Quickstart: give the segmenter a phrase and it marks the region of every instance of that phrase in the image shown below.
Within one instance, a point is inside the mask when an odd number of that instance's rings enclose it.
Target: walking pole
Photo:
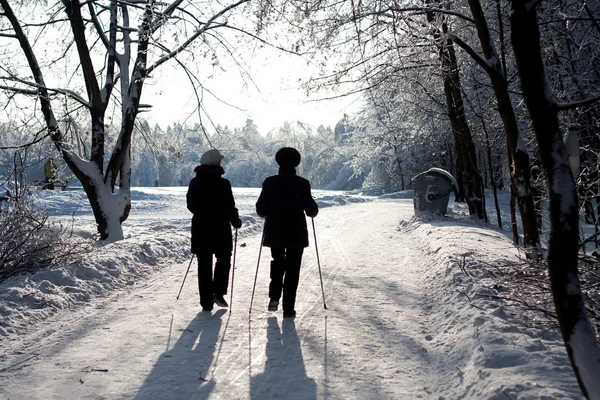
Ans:
[[[320,281],[322,292],[323,301],[324,309],[328,309],[327,308],[325,300],[325,296],[322,276],[320,263],[319,256],[318,248],[317,244],[316,231],[315,227],[314,218],[312,218],[311,217],[313,230],[314,238],[316,253],[317,260],[319,273]]]
[[[251,314],[252,307],[257,279],[260,262],[261,253],[263,245],[263,243],[265,232],[264,225],[263,227],[263,231],[260,243],[258,258],[257,265],[254,282],[249,311],[249,314]]]
[[[237,242],[238,232],[238,228],[236,228],[235,233],[234,245],[233,254],[232,276],[231,285],[231,296],[229,306],[229,313],[231,313],[233,296],[234,282],[235,269],[236,253]]]
[[[189,264],[181,286],[178,294],[176,300],[180,299],[179,298],[184,284],[187,276],[189,272],[192,262],[194,258],[195,254],[192,254],[192,257]]]

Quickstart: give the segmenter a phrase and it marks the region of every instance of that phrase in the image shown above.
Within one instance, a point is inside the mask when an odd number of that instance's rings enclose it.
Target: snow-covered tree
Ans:
[[[246,0],[221,3],[192,3],[177,0],[166,3],[153,0],[139,0],[128,2],[113,0],[94,1],[64,0],[54,3],[40,13],[35,4],[6,0],[0,0],[0,22],[2,30],[3,58],[11,57],[14,64],[3,66],[0,87],[15,94],[31,96],[37,100],[48,132],[57,150],[83,186],[91,204],[101,238],[115,240],[123,237],[121,223],[127,219],[131,208],[130,196],[131,174],[131,142],[137,115],[148,105],[142,104],[142,89],[160,67],[174,60],[191,75],[200,58],[214,59],[216,49],[230,41],[222,39],[219,29],[243,36],[244,26],[235,25],[245,19],[237,18],[240,14],[257,15],[255,23],[261,30],[267,14],[267,4],[258,4],[254,7]],[[71,141],[61,123],[63,115],[70,115],[74,109],[82,109],[87,115],[81,124],[90,135],[79,138],[89,150],[89,156],[81,157],[76,151],[78,141]],[[109,133],[105,127],[109,113],[114,113],[119,125],[111,154],[107,157]],[[59,52],[46,52],[48,42],[63,43]],[[17,43],[21,51],[14,51]],[[189,84],[200,85],[194,80]]]
[[[450,124],[455,150],[463,180],[470,212],[480,218],[484,218],[485,212],[483,205],[483,185],[477,162],[477,154],[464,101],[460,73],[462,66],[451,41],[446,37],[452,22],[448,16],[453,14],[441,12],[446,6],[437,1],[424,5],[402,4],[377,1],[353,3],[319,2],[307,13],[306,36],[315,49],[317,62],[324,67],[322,74],[306,83],[313,90],[320,88],[336,88],[341,94],[366,93],[367,98],[370,90],[404,78],[415,70],[427,71],[429,79],[421,81],[418,90],[430,97],[432,86],[442,96],[435,96],[445,102],[445,113]],[[406,94],[408,89],[399,84],[396,89]],[[343,141],[343,132],[339,136]]]

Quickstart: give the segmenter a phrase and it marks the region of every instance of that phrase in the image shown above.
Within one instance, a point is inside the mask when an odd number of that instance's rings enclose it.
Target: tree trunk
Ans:
[[[598,216],[595,221],[595,224],[598,224],[600,220],[600,196],[594,196],[596,204],[596,213]]]
[[[526,105],[531,117],[544,169],[547,175],[547,186],[549,190],[550,214],[550,228],[548,250],[548,262],[550,281],[558,319],[565,346],[580,387],[584,395],[591,399],[600,399],[600,347],[597,342],[594,328],[588,318],[578,276],[578,230],[579,226],[576,189],[559,124],[557,107],[546,81],[540,46],[540,37],[537,22],[536,7],[524,0],[513,0],[511,17],[512,33],[512,42]]]
[[[426,12],[428,22],[434,27],[433,38],[437,41],[441,63],[441,70],[448,113],[459,159],[463,167],[462,175],[465,199],[468,206],[470,215],[475,215],[480,219],[485,219],[485,212],[483,200],[484,193],[481,176],[477,168],[477,161],[475,147],[467,120],[464,113],[464,105],[462,97],[458,64],[452,41],[442,38],[442,34],[446,35],[449,31],[441,15],[441,30],[435,26],[438,15],[431,11]],[[437,0],[426,0],[426,4],[437,3]]]
[[[523,227],[524,241],[525,246],[538,247],[540,242],[535,210],[530,184],[530,167],[529,156],[526,146],[520,136],[516,117],[509,94],[508,85],[500,63],[500,59],[493,45],[486,18],[479,0],[469,0],[469,5],[476,25],[481,46],[486,62],[481,63],[490,78],[497,102],[499,111],[507,137],[507,144],[513,160],[510,177],[514,187]]]
[[[444,83],[444,89],[452,131],[462,163],[463,169],[463,181],[465,197],[469,210],[470,215],[475,215],[480,219],[484,219],[485,215],[483,204],[483,189],[481,176],[477,168],[476,152],[470,129],[464,113],[464,106],[461,92],[459,71],[456,56],[452,42],[446,41],[441,47],[440,55],[442,63],[442,75]],[[444,23],[443,30],[447,29]]]
[[[394,151],[396,156],[396,160],[398,167],[401,180],[401,190],[404,191],[405,189],[405,183],[402,165],[401,159],[398,151],[397,138],[398,137],[394,136]]]
[[[509,182],[510,202],[511,228],[511,230],[513,237],[513,242],[515,245],[519,245],[520,241],[517,222],[516,217],[516,189],[512,179],[511,178]],[[508,152],[508,157],[509,171],[512,171],[512,164],[513,164],[511,151]]]
[[[401,181],[401,189],[403,192],[406,188],[405,187],[405,181],[400,158],[398,155],[396,158],[399,170],[400,177]]]
[[[84,179],[80,179],[90,202],[100,236],[101,240],[115,241],[123,239],[122,223],[121,219],[126,207],[130,206],[130,202],[124,201],[125,195],[120,190],[119,194],[113,194],[108,186],[103,181],[99,175],[96,179],[88,177]],[[119,210],[119,212],[114,211]]]
[[[495,207],[497,215],[498,227],[502,229],[502,221],[500,208],[498,198],[497,187],[492,160],[493,156],[492,151],[492,146],[490,143],[488,131],[484,123],[483,128],[486,139],[487,155],[487,166],[489,171],[490,179],[490,183],[493,193]]]
[[[456,161],[456,174],[455,176],[457,181],[458,187],[457,193],[456,195],[455,202],[465,202],[465,195],[463,174],[462,159],[458,154]],[[456,153],[460,153],[459,151]]]

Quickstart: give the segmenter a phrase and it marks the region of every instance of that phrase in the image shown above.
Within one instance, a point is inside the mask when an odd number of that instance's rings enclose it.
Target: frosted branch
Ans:
[[[596,102],[600,101],[600,95],[596,95],[596,96],[586,99],[574,102],[566,103],[555,103],[557,109],[562,111],[576,108],[590,105]]]

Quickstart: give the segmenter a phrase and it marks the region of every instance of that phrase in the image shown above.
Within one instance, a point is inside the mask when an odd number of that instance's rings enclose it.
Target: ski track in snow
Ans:
[[[296,306],[298,316],[293,320],[282,318],[282,312],[267,312],[270,252],[267,247],[262,250],[252,314],[248,314],[259,252],[260,230],[240,235],[237,251],[232,311],[217,308],[211,313],[200,312],[195,261],[179,300],[175,299],[190,260],[160,269],[134,286],[94,300],[72,312],[58,313],[15,340],[0,342],[0,400],[39,399],[362,399],[581,399],[559,337],[544,337],[510,322],[498,302],[485,298],[485,287],[464,274],[460,262],[477,264],[477,256],[491,260],[514,257],[514,250],[501,232],[457,219],[415,220],[410,199],[382,199],[371,202],[323,208],[315,220],[327,311],[324,307],[310,219],[309,224],[310,247],[305,249]]]

